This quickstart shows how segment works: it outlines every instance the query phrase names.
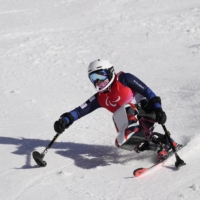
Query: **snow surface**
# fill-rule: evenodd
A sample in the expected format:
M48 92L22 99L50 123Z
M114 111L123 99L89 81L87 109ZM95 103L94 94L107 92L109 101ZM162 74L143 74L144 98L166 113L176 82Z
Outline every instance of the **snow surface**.
M1 94L0 103L0 131L0 200L44 200L48 199L59 200L68 199L77 200L81 199L116 200L126 199L143 200L200 200L200 174L199 165L200 137L199 133L200 127L200 77L199 65L200 61L200 0L194 0L58 0L5 0L0 0L0 90ZM109 59L114 65L117 72L122 71L133 73L146 83L156 94L162 97L163 107L168 116L167 127L176 141L186 145L178 154L188 164L178 171L174 169L175 157L171 157L164 165L139 178L133 178L132 173L135 168L151 166L155 161L155 152L147 152L138 154L116 148L114 144L116 134L112 119L112 114L102 108L76 122L59 137L57 141L44 157L48 164L45 168L38 167L32 158L31 153L35 150L42 152L54 136L53 123L63 113L71 110L80 105L96 92L86 75L88 63L98 58ZM155 130L163 132L159 125Z

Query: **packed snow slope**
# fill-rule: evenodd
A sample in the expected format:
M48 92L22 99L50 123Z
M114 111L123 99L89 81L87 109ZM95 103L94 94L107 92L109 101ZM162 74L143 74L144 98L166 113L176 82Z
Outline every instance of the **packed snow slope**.
M194 0L63 0L5 0L0 0L0 124L0 200L44 200L48 199L61 200L65 199L76 200L82 199L89 200L119 200L123 199L146 200L184 200L200 200L200 145L200 82L199 78L200 74L199 66L200 62L200 0ZM104 109L100 109L77 121L61 135L45 156L47 166L43 168L37 166L30 154L35 150L42 152L54 136L53 123L63 113L71 110L80 105L95 93L95 89L87 77L87 67L90 62L99 58L108 59L115 66L116 72L121 71L133 73L147 84L157 95L161 96L163 108L167 114L168 118L166 125L174 139L178 142L187 145L177 153L188 164L179 170L174 169L175 157L171 157L164 165L139 178L133 178L132 173L135 168L151 166L156 161L154 152L137 153L117 149L114 144L116 134L112 119L112 114ZM159 124L155 130L163 133Z

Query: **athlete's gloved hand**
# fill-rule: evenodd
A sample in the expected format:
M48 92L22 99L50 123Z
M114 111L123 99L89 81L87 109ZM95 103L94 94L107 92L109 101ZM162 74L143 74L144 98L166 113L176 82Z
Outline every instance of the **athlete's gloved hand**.
M66 128L68 128L74 121L74 117L70 114L72 113L63 113L65 114L61 115L60 119L54 123L54 128L55 132L60 133L60 134L64 132Z
M61 118L59 120L54 123L54 128L55 132L59 133L60 134L64 132L67 126L67 121L65 119Z
M162 109L163 108L157 108L155 111L156 116L156 120L158 123L163 125L166 121L167 119L167 117L165 113Z

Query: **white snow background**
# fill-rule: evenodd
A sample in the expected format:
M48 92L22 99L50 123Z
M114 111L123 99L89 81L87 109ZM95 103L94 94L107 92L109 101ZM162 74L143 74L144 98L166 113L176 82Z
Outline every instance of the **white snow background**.
M194 0L33 0L0 0L0 122L0 200L69 200L89 199L108 200L122 200L126 199L141 200L200 200L200 194L200 99L200 0ZM188 164L177 171L174 167L175 161L174 155L164 165L138 178L134 178L132 174L133 170L139 167L149 167L156 161L154 152L146 152L139 154L119 149L113 144L117 135L112 120L112 114L103 109L99 109L77 121L61 135L45 156L47 166L42 168L37 166L31 155L34 150L43 151L56 134L53 129L53 125L60 115L75 108L83 103L96 92L87 75L87 67L90 62L99 58L108 59L115 67L116 72L122 71L133 73L150 87L157 95L161 96L163 108L166 112L168 117L166 125L172 136L177 142L187 145L177 153ZM162 128L158 125L155 130L163 133Z

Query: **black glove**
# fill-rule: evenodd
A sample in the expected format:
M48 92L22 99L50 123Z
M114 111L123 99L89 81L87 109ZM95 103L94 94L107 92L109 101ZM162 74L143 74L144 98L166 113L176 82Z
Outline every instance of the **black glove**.
M166 121L167 119L167 117L165 113L162 109L163 108L158 108L155 110L156 116L156 120L158 123L163 125Z
M70 114L72 113L63 113L65 114L61 115L60 119L54 123L54 128L55 132L60 133L60 134L64 132L66 128L68 128L74 121L74 117ZM67 120L63 118L68 118L69 120L68 124L67 121Z
M67 123L65 119L61 118L59 120L54 123L54 128L55 132L59 133L60 134L64 132L67 126Z

